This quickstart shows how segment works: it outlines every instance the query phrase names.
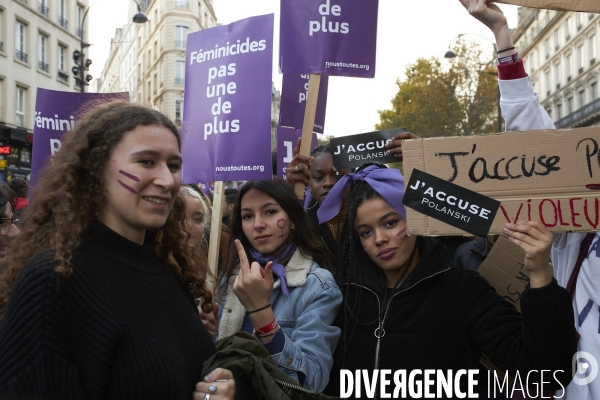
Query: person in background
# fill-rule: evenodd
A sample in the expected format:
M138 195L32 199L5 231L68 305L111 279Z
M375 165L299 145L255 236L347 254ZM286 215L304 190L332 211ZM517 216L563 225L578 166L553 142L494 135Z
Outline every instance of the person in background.
M20 219L22 213L25 208L29 205L28 196L29 183L26 179L22 178L14 178L8 182L8 185L16 195L15 203L14 208L15 218Z
M225 189L224 194L225 200L222 204L222 222L224 226L228 228L231 220L231 215L233 208L236 196L237 196L238 190L233 188Z
M0 275L6 268L6 259L9 253L9 249L11 244L20 232L15 223L18 221L13 212L14 208L14 200L17 196L6 183L0 181Z
M232 215L230 235L234 241L230 247L230 259L228 267L222 271L219 277L220 287L218 295L221 306L218 338L224 338L241 331L253 333L270 353L276 366L308 390L320 393L327 384L332 363L332 355L339 339L340 330L332 324L342 299L341 293L330 272L321 266L327 266L328 262L324 247L312 230L305 213L292 189L280 178L269 181L250 181L243 185L236 199Z
M201 376L203 363L215 353L214 343L199 317L194 298L202 298L204 311L212 312L212 295L206 286L202 272L206 267L188 244L183 229L185 217L183 200L178 195L181 179L181 141L176 126L160 112L123 100L98 105L81 118L75 129L64 134L61 147L36 184L36 195L26 214L18 246L9 255L9 266L0 282L0 399L70 399L74 398L165 399L211 398L234 399L236 383L230 370L216 369L206 377Z

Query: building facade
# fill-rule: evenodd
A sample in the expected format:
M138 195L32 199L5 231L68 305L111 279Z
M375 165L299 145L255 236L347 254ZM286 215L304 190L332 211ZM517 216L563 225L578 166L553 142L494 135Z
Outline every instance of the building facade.
M554 121L558 128L567 128L600 125L600 92L598 87L600 72L600 60L598 56L600 49L600 14L540 10L520 7L518 27L514 33L514 41L520 56L525 60L525 67L540 98L540 102Z
M88 0L4 0L0 4L0 179L5 181L17 177L29 178L30 170L36 95L37 88L65 91L79 90L79 82L75 82L70 71L73 65L72 52L80 48L80 40L87 40L87 26L82 26L83 15L88 6Z
M150 21L143 24L129 24L116 32L111 48L110 55L105 65L98 88L100 92L128 91L132 100L155 107L168 116L180 127L183 120L183 108L185 77L185 54L188 34L200 30L216 26L217 22L212 0L146 0L141 6Z

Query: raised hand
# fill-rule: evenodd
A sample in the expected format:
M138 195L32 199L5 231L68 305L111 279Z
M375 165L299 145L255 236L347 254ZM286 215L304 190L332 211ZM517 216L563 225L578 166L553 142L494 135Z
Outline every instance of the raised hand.
M304 186L308 186L310 177L309 169L313 159L313 157L309 157L305 156L299 154L300 150L301 142L301 138L299 138L293 152L293 158L292 160L286 169L286 182L294 189L296 183L302 183Z
M553 234L539 221L520 221L515 224L507 224L504 232L508 235L511 242L522 248L525 252L524 268L530 279L531 288L542 287L550 283L553 275L553 271L549 262L552 243L553 241Z
M409 132L403 132L396 134L390 142L386 144L387 154L395 157L401 160L403 159L402 147L402 141L408 139L415 139L419 137Z
M239 256L240 264L240 271L233 284L233 291L247 311L259 309L269 304L274 284L272 269L272 262L267 263L264 270L259 263L255 262L250 265L244 248L240 241L236 239L235 244Z

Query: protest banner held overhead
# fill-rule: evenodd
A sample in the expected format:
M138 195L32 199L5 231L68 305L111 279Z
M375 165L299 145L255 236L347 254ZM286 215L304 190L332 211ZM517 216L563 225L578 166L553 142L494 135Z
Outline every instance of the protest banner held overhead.
M391 141L396 134L406 132L404 129L392 129L340 137L338 138L332 138L330 142L333 153L333 161L334 165L338 170L356 168L368 162L377 162L382 164L398 162L399 160L393 156L387 154L385 145Z
M96 105L118 99L125 100L129 99L128 93L91 93L67 92L38 88L36 97L31 174L30 184L34 187L37 177L61 146L63 134L74 129L77 122L90 105Z
M218 181L256 180L271 179L271 93L273 37L273 14L244 19L227 25L199 31L189 35L187 41L184 110L182 137L182 155L185 161L183 168L183 180L187 183Z
M298 129L289 127L277 126L277 168L276 175L284 179L286 176L285 169L293 159L293 151L299 138L302 136L302 129ZM313 133L310 148L312 150L318 146L317 134Z
M349 1L339 0L281 0L280 41L280 69L283 74L297 73L372 78L375 72L378 0Z
M591 127L566 130L509 132L483 136L472 136L405 140L403 144L405 182L409 182L414 168L502 202L488 233L493 234L502 233L506 223L512 223L522 220L536 220L541 222L553 232L586 231L600 231L600 127ZM407 229L410 234L431 235L462 235L464 231L407 208ZM428 201L435 203L439 200L429 196Z
M309 88L309 74L285 74L283 77L280 105L279 125L287 127L302 128L304 120ZM326 112L328 84L328 76L323 76L320 83L313 132L324 134L324 127Z

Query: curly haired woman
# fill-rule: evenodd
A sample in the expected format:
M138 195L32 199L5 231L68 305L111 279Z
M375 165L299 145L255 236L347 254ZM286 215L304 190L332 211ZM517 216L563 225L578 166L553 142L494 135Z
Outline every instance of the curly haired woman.
M118 101L98 106L85 115L74 130L65 134L61 148L43 174L35 188L35 199L26 212L18 246L10 253L9 266L2 280L3 288L0 302L3 312L0 328L0 398L89 399L208 399L217 400L234 398L235 385L231 371L217 369L202 379L201 366L215 351L214 345L199 316L194 302L195 297L203 298L205 312L211 312L211 295L205 286L201 262L187 244L186 232L181 229L184 216L184 203L178 196L181 178L180 138L175 126L162 113L134 104Z

